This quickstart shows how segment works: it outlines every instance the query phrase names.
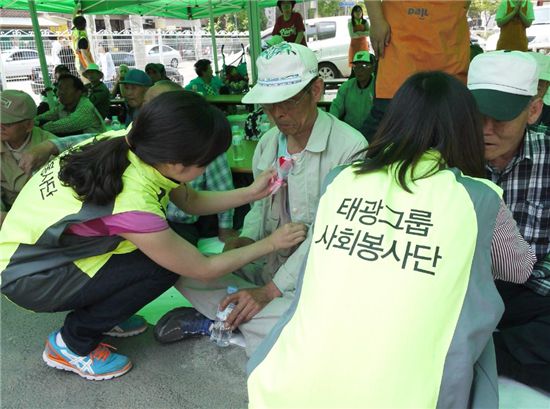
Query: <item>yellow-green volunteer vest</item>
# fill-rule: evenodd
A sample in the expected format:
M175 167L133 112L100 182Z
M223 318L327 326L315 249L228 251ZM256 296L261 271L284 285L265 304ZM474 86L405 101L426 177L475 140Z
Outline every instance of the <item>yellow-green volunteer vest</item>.
M249 361L248 389L251 408L404 408L467 407L473 378L473 368L489 341L503 310L491 273L490 245L500 199L497 187L486 181L465 177L456 169L443 170L409 185L415 194L409 194L395 183L394 169L356 175L352 166L343 169L328 186L320 201L308 257L294 304ZM422 174L437 164L438 152L426 153L416 169Z
M128 156L130 163L122 175L123 189L113 202L104 206L90 205L79 200L72 188L63 186L57 176L59 172L59 157L48 163L33 176L20 193L2 226L0 233L0 267L2 283L2 292L19 305L36 311L54 308L61 298L65 299L75 292L107 262L112 255L128 253L136 249L135 245L119 236L85 237L62 234L70 224L80 223L106 216L131 211L144 211L164 217L170 191L179 185L160 174L157 170L141 161L133 152L129 151ZM29 291L35 287L44 287L49 291L48 298L56 298L57 301L37 300L40 295ZM127 131L108 133L106 137L117 137L127 132ZM17 283L22 277L27 279L23 288L17 288Z

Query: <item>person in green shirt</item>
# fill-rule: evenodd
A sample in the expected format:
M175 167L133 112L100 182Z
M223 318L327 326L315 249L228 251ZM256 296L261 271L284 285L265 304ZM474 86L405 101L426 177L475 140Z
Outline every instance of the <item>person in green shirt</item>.
M109 111L110 101L110 94L109 90L102 80L104 75L97 64L90 64L83 74L84 77L90 81L86 86L88 93L88 98L96 108L102 117L103 118L107 117Z
M528 41L525 28L530 27L534 19L534 13L532 4L530 0L502 0L497 10L495 19L497 24L500 29L500 35L497 44L497 50L508 50L527 51L528 47Z
M213 72L210 60L202 59L197 61L194 65L197 76L195 79L191 80L189 84L185 88L185 89L205 95L219 95L223 84L219 77L213 75Z
M374 91L374 57L367 51L359 51L354 56L352 64L354 77L349 79L340 86L336 97L332 103L330 109L330 113L347 123L356 129L360 129L372 107Z

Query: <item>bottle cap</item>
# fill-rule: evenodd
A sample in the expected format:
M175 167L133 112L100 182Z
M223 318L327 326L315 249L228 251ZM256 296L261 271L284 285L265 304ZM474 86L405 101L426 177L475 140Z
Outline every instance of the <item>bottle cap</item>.
M234 294L234 293L238 292L238 288L234 286L228 286L227 289L227 294Z

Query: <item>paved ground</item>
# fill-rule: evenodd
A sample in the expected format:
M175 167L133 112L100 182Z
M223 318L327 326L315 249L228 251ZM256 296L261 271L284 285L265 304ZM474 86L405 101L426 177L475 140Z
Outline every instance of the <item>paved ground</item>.
M41 357L46 337L53 330L61 326L64 314L37 314L28 312L16 306L1 296L1 370L0 375L1 387L0 408L46 409L51 408L67 409L126 408L138 409L183 408L187 409L198 408L212 409L217 408L245 408L247 404L245 370L246 358L244 349L234 346L221 349L204 338L168 345L160 345L153 339L151 327L145 334L126 339L109 338L107 342L118 348L119 352L129 355L135 366L128 374L116 379L105 381L87 381L72 373L58 370L46 366Z
M1 297L1 304L0 405L1 409L73 409L124 408L141 409L193 409L197 408L212 409L246 408L247 401L245 367L246 361L244 349L234 346L221 349L212 344L205 338L168 345L160 345L153 338L151 328L145 334L126 339L107 339L107 341L132 359L134 367L129 373L117 379L99 382L87 381L74 374L50 368L43 363L41 356L47 335L62 324L64 314L38 314L27 312ZM550 395L502 377L499 382L500 396L500 409L550 409Z

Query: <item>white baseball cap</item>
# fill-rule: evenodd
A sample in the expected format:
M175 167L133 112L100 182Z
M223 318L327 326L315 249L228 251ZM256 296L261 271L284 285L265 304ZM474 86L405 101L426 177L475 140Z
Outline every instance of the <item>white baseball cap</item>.
M517 117L526 107L532 96L536 95L539 77L539 68L534 58L527 53L518 51L495 51L477 55L471 62L468 73L468 87L476 100L480 113L500 121L508 121Z
M292 43L283 42L269 48L261 53L256 62L258 71L258 80L256 85L243 97L242 102L246 103L269 104L284 101L296 95L304 88L308 85L310 81L318 76L318 63L313 51L303 45Z

